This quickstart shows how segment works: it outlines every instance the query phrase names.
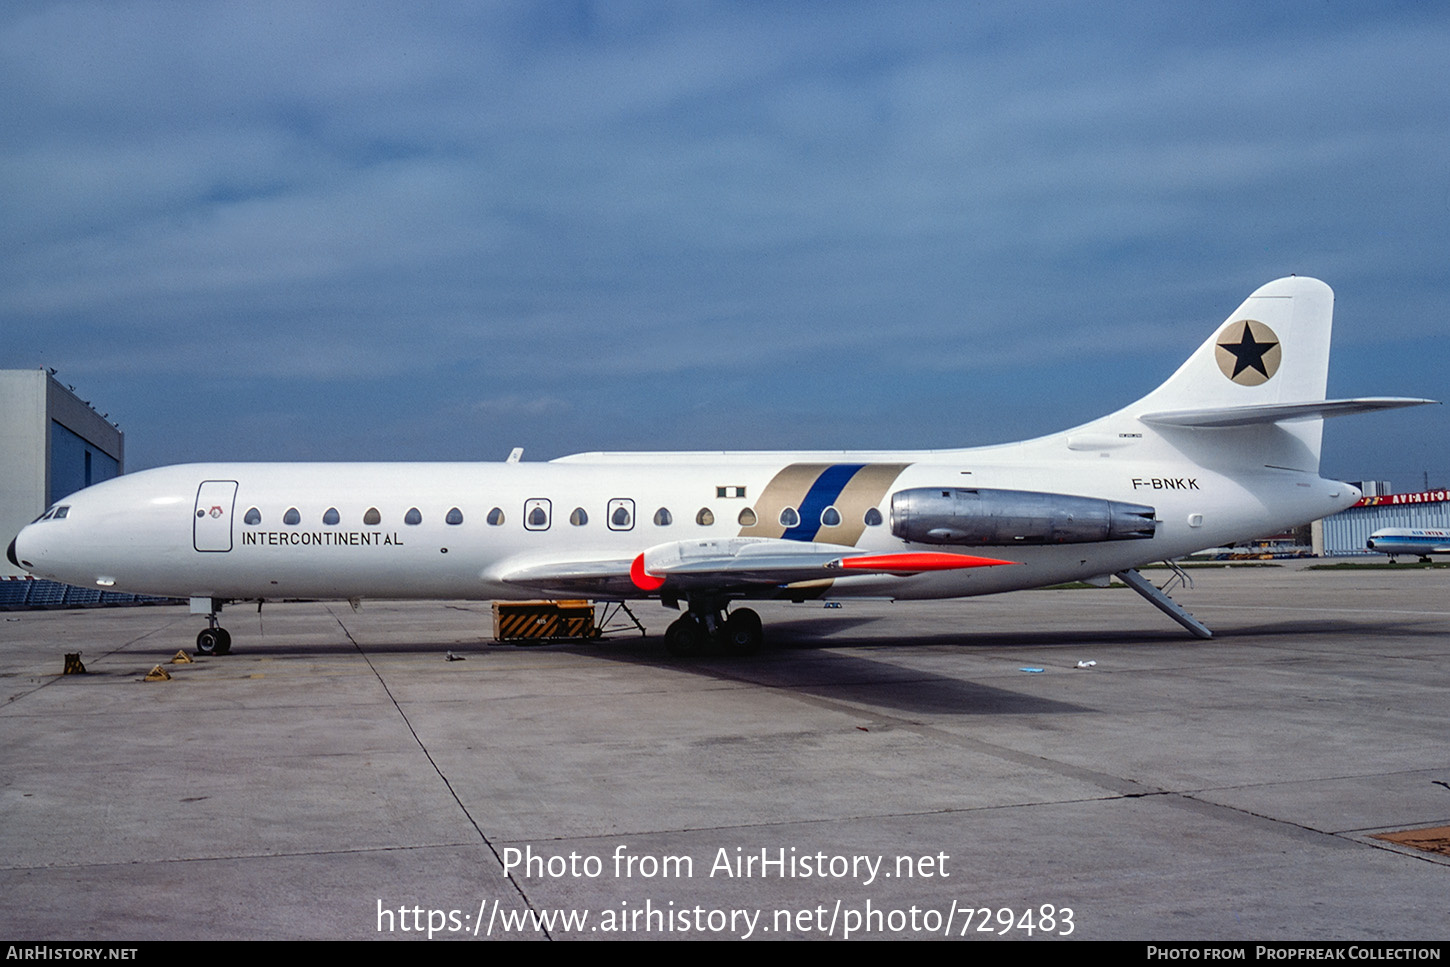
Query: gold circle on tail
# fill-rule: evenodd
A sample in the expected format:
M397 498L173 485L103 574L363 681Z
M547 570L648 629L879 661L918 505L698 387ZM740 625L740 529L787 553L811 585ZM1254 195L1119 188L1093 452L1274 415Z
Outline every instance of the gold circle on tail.
M1256 320L1240 319L1231 322L1225 326L1216 342L1215 353L1217 363L1224 376L1241 386L1256 386L1265 383L1276 374L1282 359L1282 348L1277 335L1266 325Z

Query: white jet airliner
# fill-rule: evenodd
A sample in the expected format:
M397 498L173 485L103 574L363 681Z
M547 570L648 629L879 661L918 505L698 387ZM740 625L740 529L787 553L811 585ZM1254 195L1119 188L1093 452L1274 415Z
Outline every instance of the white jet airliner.
M193 464L126 474L64 498L12 540L8 557L34 575L76 585L184 597L209 621L196 643L202 653L229 651L231 637L216 621L227 601L296 598L524 599L543 596L657 600L685 612L665 634L670 652L689 655L714 642L737 652L760 647L762 622L739 600L874 597L917 599L979 595L1116 575L1194 634L1208 638L1211 632L1134 569L1142 565L1298 525L1349 507L1361 497L1355 487L1318 476L1324 417L1433 402L1398 398L1325 399L1333 298L1330 287L1310 278L1285 278L1259 288L1159 389L1110 415L1067 431L1015 444L931 451L583 453L541 463L474 464Z
M1450 531L1439 529L1384 528L1371 533L1366 545L1368 549L1389 555L1393 563L1395 556L1403 554L1418 555L1421 562L1430 563L1432 554L1450 554Z

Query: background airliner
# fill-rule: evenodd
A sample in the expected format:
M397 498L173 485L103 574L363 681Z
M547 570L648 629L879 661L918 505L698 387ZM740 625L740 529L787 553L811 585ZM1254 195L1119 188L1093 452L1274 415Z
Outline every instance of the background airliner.
M1361 497L1356 487L1319 477L1322 420L1331 416L1433 402L1398 398L1325 399L1334 295L1322 281L1290 277L1261 286L1162 386L1118 412L1061 433L1009 445L926 451L582 453L544 463L460 464L193 464L128 474L64 498L10 542L8 557L34 575L78 585L183 597L209 622L196 639L200 652L228 652L231 636L216 621L224 602L288 597L478 599L586 596L601 600L652 598L684 611L665 634L671 652L690 655L714 642L743 653L762 644L761 619L738 600L871 596L904 599L960 597L1117 576L1196 635L1211 633L1135 570L1144 564L1295 526L1347 508Z
M1396 556L1403 554L1417 555L1422 562L1429 562L1431 554L1450 554L1450 532L1440 529L1384 528L1372 533L1366 543L1368 549L1389 555L1392 561Z

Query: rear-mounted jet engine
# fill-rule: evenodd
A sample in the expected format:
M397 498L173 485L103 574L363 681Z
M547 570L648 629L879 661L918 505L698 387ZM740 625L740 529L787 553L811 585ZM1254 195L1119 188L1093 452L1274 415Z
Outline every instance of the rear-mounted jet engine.
M1044 545L1151 539L1156 531L1155 508L1132 503L1061 494L1006 490L950 488L916 488L893 493L891 505L892 534L910 542L945 545Z

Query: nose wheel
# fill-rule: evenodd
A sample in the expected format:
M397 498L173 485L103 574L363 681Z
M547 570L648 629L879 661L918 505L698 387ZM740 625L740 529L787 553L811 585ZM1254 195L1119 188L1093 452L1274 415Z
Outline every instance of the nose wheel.
M196 646L199 653L205 655L225 655L230 652L231 644L231 636L226 629L219 627L212 627L199 632L196 639Z
M208 627L197 634L196 641L196 650L200 655L227 655L231 650L231 636L225 629L219 626L218 615L224 602L219 599L203 597L192 597L191 602L192 614L206 615Z

